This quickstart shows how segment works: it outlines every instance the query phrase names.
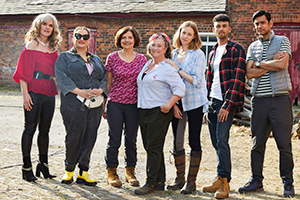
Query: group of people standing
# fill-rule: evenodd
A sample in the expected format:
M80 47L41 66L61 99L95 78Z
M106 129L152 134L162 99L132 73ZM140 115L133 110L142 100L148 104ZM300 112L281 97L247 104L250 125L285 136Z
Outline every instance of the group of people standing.
M58 55L57 51L61 38L56 18L50 14L42 14L36 17L25 38L25 47L22 52L13 78L21 85L24 100L25 128L22 137L22 149L23 161L22 172L24 180L33 181L42 173L45 178L55 178L49 172L48 161L49 131L54 111L56 88L54 76L61 91L61 104L60 109L66 132L65 143L66 147L65 172L61 183L68 184L73 182L74 171L77 165L79 169L76 183L91 186L97 185L96 180L91 179L88 174L90 158L97 137L97 133L102 117L108 121L109 129L109 138L107 146L105 160L107 168L107 183L115 187L121 187L122 183L117 173L119 149L123 133L125 140L125 162L126 168L125 181L134 186L140 186L135 174L135 168L137 161L137 149L136 144L138 127L140 127L143 143L147 156L145 185L135 190L134 194L141 195L165 189L166 175L163 149L168 127L171 122L173 133L173 153L176 170L176 177L173 184L167 186L167 190L179 190L183 194L191 194L197 189L196 180L201 161L202 153L200 137L203 119L207 121L212 143L218 157L217 178L211 185L202 187L204 192L214 192L216 198L228 198L230 189L229 184L231 177L231 159L229 143L229 136L234 114L242 110L245 96L245 76L254 81L251 89L253 110L251 124L253 144L251 154L252 177L248 183L239 189L240 193L262 190L262 172L265 147L268 136L272 129L280 154L280 174L284 183L284 196L294 196L293 177L292 178L293 163L291 144L292 109L289 96L290 82L287 70L288 61L291 56L290 44L287 38L282 36L275 36L271 29L273 23L268 12L261 10L253 14L253 22L260 39L251 44L246 55L244 47L228 38L231 30L228 14L218 14L213 19L213 31L217 38L217 43L210 52L207 69L206 57L201 50L202 43L198 33L197 25L191 21L183 22L173 37L173 46L168 36L162 32L151 35L147 48L147 54L152 58L147 61L146 57L133 49L140 45L141 38L136 29L130 26L123 27L116 33L115 44L120 50L109 54L104 65L99 57L87 51L91 34L87 27L77 27L73 34L73 48ZM39 163L34 176L30 156L33 135L37 127L39 128L38 142L39 154ZM186 153L184 147L184 134L187 121L188 123L188 143L191 148L188 173L186 179Z

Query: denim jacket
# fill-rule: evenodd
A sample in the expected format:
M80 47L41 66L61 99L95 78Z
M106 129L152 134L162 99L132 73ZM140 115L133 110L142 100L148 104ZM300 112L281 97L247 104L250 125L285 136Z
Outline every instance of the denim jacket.
M89 75L86 65L82 58L72 49L72 50L61 53L57 60L55 64L55 74L58 86L61 91L61 109L73 109L80 108L82 104L71 91L76 88L83 89L88 89L99 88L103 89L105 96L107 92L107 84L106 71L103 64L101 60L97 55L89 54L91 63L93 64L93 71L91 75Z

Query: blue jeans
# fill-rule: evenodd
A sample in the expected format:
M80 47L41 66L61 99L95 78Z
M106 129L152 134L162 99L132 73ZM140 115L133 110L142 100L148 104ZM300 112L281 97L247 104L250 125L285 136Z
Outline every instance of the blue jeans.
M228 143L229 137L229 133L235 111L231 111L229 112L227 120L223 122L219 122L218 119L218 115L221 108L224 102L217 99L211 98L210 103L209 101L208 118L208 125L210 133L211 139L212 144L216 151L218 159L218 163L217 170L218 176L222 177L223 178L227 177L228 183L231 179L231 163L230 148Z

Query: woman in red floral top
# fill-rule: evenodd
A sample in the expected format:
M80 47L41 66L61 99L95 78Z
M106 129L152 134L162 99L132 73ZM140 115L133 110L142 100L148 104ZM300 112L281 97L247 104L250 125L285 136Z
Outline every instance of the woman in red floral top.
M25 36L25 47L21 53L13 78L16 82L20 83L23 96L25 119L25 128L22 135L22 140L21 144L22 148L23 162L22 171L23 179L27 181L33 181L37 180L33 173L30 153L31 151L33 136L37 127L39 132L38 139L39 161L36 170L36 176L39 177L41 172L45 178L51 178L56 177L49 173L48 164L49 131L55 107L55 96L57 93L56 85L53 79L54 73L54 64L58 56L57 51L56 50L61 40L57 19L52 14L41 14L36 17L33 22L30 29Z
M118 31L115 38L115 45L122 50L109 54L105 67L107 71L108 85L107 89L108 93L107 111L106 114L109 126L109 139L106 151L106 155L105 159L108 172L107 179L108 184L119 188L122 184L116 172L116 168L118 167L118 150L121 144L122 131L124 130L125 140L125 158L126 170L125 181L134 186L138 186L139 182L136 178L134 174L137 159L136 144L138 125L137 93L137 85L136 78L147 60L145 56L134 51L134 48L139 46L140 40L140 36L136 30L130 26L126 26Z

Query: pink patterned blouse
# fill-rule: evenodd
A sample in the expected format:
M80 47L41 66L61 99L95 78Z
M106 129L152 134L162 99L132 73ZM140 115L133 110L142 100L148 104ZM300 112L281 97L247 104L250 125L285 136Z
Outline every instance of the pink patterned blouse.
M147 61L146 57L144 55L137 53L135 58L132 62L128 63L124 61L119 57L118 52L114 52L109 54L106 60L105 67L107 71L112 73L112 84L109 91L108 96L108 100L119 103L128 104L133 104L137 103L137 77L139 73Z

